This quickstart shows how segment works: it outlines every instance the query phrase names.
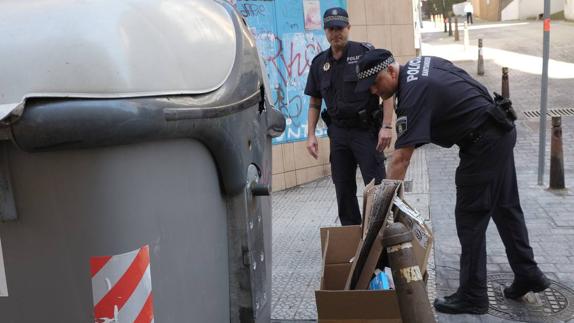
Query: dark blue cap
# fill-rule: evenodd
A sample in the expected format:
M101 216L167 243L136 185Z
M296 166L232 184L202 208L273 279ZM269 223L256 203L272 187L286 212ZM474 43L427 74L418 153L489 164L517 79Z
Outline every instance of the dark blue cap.
M375 49L367 52L361 57L356 66L356 69L358 81L355 92L362 92L368 90L369 88L374 82L379 72L387 68L387 67L395 62L395 60L391 52L385 49Z
M324 28L343 28L349 25L349 19L347 11L345 9L338 7L334 7L336 8L331 8L326 10L323 17Z

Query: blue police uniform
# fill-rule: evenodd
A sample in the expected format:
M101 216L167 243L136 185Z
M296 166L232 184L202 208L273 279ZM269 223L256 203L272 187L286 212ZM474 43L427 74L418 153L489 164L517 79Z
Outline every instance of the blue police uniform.
M330 157L332 176L336 191L339 217L342 225L352 225L361 223L361 217L358 202L356 196L356 169L358 163L365 185L374 179L378 183L385 177L384 156L376 150L379 126L372 116L379 108L379 98L366 91L355 93L355 88L357 83L356 64L363 54L373 48L371 44L349 41L341 58L337 60L332 57L331 49L327 49L316 56L312 62L304 94L317 98L323 98L326 104L329 122L328 127L328 135L330 139Z
M485 87L450 62L439 57L421 56L400 67L397 101L397 135L396 148L418 146L431 143L444 147L459 146L460 163L457 169L455 178L457 194L455 213L457 231L462 249L460 264L460 285L457 293L467 300L472 301L481 308L488 306L486 274L486 247L485 234L490 218L494 220L506 249L509 262L517 281L527 281L544 276L535 262L532 249L529 244L528 234L519 200L513 152L516 141L516 130L512 124L498 122L490 115L496 105Z

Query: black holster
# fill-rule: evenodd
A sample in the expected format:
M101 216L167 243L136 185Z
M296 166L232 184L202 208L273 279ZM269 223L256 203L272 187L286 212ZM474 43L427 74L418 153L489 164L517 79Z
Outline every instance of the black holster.
M382 111L379 109L370 110L366 109L361 109L363 110L358 111L358 115L362 128L369 129L371 128L377 130L381 127L383 118Z
M514 109L513 109L511 100L502 96L495 92L494 93L494 105L493 105L487 109L488 114L493 118L496 123L504 129L508 131L512 130L514 127L514 121L518 118Z

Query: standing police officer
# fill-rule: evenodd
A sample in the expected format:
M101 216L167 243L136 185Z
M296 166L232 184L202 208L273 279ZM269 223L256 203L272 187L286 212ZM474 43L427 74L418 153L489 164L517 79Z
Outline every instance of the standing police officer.
M347 12L341 8L327 9L324 15L324 30L331 47L315 57L310 68L305 94L311 96L308 117L308 135L307 150L317 160L319 152L317 139L315 135L316 125L320 114L322 99L326 102L327 110L322 115L328 127L328 135L330 139L330 157L332 176L336 191L339 218L342 225L361 224L361 217L356 194L356 169L358 163L365 185L374 178L378 184L385 176L383 149L390 144L392 133L392 101L386 102L381 126L381 114L378 96L370 94L367 90L356 93L357 76L355 71L357 63L363 54L373 48L372 44L348 41L350 26Z
M389 179L403 179L415 148L428 143L432 143L448 148L455 144L459 146L460 163L456 171L457 195L455 213L456 227L462 250L460 261L460 284L457 293L434 301L434 306L439 312L483 314L487 312L488 306L486 279L486 248L485 233L491 217L494 221L505 246L508 259L515 276L514 281L510 287L505 288L504 293L507 298L517 299L530 291L539 292L549 287L549 282L537 266L529 243L528 234L519 200L513 151L516 142L515 117L510 101L497 95L493 101L486 88L450 62L438 57L423 56L412 60L405 66L400 66L395 62L391 53L385 50L373 50L363 56L359 63L357 91L368 89L385 99L397 93L397 140L389 170Z

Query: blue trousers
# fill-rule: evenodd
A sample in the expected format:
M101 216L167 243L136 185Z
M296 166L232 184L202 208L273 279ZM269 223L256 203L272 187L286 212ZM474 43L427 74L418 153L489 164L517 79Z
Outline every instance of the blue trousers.
M351 128L344 128L331 124L328 129L328 133L330 140L330 158L332 177L336 191L339 218L342 225L355 225L361 223L361 215L357 198L356 172L358 164L360 169L365 185L375 179L377 185L385 176L384 155L376 151L377 139L377 134L373 129Z
M516 129L506 132L493 125L484 130L477 142L461 147L459 154L460 163L456 171L456 184L457 194L455 214L457 232L462 249L460 261L460 284L458 292L466 297L482 304L488 304L486 272L487 259L486 254L486 229L492 217L505 247L508 260L516 278L527 279L541 274L533 255L533 251L529 243L528 233L520 204L513 151L516 141Z

